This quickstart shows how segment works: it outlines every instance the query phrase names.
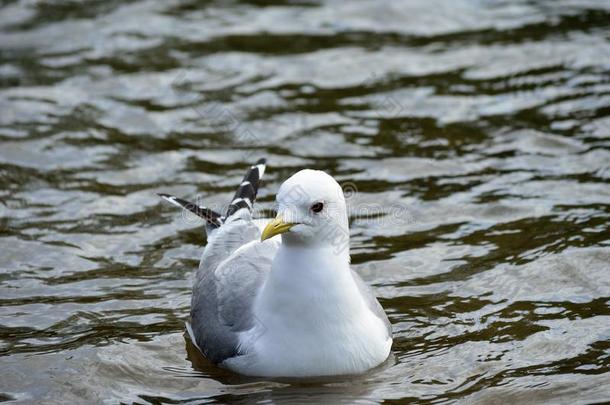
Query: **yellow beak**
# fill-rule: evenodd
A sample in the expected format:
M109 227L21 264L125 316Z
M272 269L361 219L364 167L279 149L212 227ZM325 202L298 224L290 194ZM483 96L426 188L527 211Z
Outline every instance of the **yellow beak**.
M276 235L287 232L290 228L297 224L284 222L283 218L278 214L275 219L270 222L264 229L261 235L261 241L268 239Z

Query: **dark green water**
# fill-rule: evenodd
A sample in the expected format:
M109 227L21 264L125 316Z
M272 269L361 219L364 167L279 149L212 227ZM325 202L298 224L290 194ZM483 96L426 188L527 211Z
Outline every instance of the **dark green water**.
M1 1L0 20L0 399L25 403L79 403L283 402L495 403L593 403L610 399L610 2L587 0L519 1L270 1L22 1ZM270 160L258 207L269 215L279 183L301 167L321 168L334 175L345 188L351 212L352 262L373 287L395 326L394 359L380 369L356 378L298 383L243 378L212 366L192 352L182 333L189 309L191 276L204 244L201 223L163 204L154 193L166 191L218 207L228 202L247 164L262 155Z

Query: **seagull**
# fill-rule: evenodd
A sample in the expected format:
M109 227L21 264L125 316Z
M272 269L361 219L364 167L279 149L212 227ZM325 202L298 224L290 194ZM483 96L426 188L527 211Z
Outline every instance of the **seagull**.
M307 169L297 172L282 184L276 196L277 216L272 221L253 219L252 209L267 160L262 159L248 169L224 215L207 208L167 194L158 194L166 201L192 212L206 221L207 243L194 279L190 318L186 325L188 335L197 348L213 363L243 375L269 377L312 377L360 374L385 362L392 347L392 329L385 312L368 286L350 267L348 215L342 188L331 176L322 171Z

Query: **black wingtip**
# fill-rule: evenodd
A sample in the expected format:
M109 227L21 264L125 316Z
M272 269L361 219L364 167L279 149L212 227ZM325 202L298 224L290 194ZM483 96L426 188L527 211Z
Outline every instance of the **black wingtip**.
M228 218L241 209L246 208L251 211L257 194L260 182L265 172L267 159L265 158L259 158L257 162L248 169L231 202L226 212L225 217Z
M222 219L220 214L212 210L205 207L200 206L196 204L169 194L161 193L157 193L158 196L162 198L166 201L174 205L187 210L200 217L206 220L207 223L212 226L217 227L222 226Z

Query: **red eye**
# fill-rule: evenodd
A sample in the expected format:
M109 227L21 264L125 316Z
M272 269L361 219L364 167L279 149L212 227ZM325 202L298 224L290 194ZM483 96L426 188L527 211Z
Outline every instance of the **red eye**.
M314 203L311 207L311 210L315 213L319 213L323 210L324 206L325 205L321 202L316 202L318 203Z

